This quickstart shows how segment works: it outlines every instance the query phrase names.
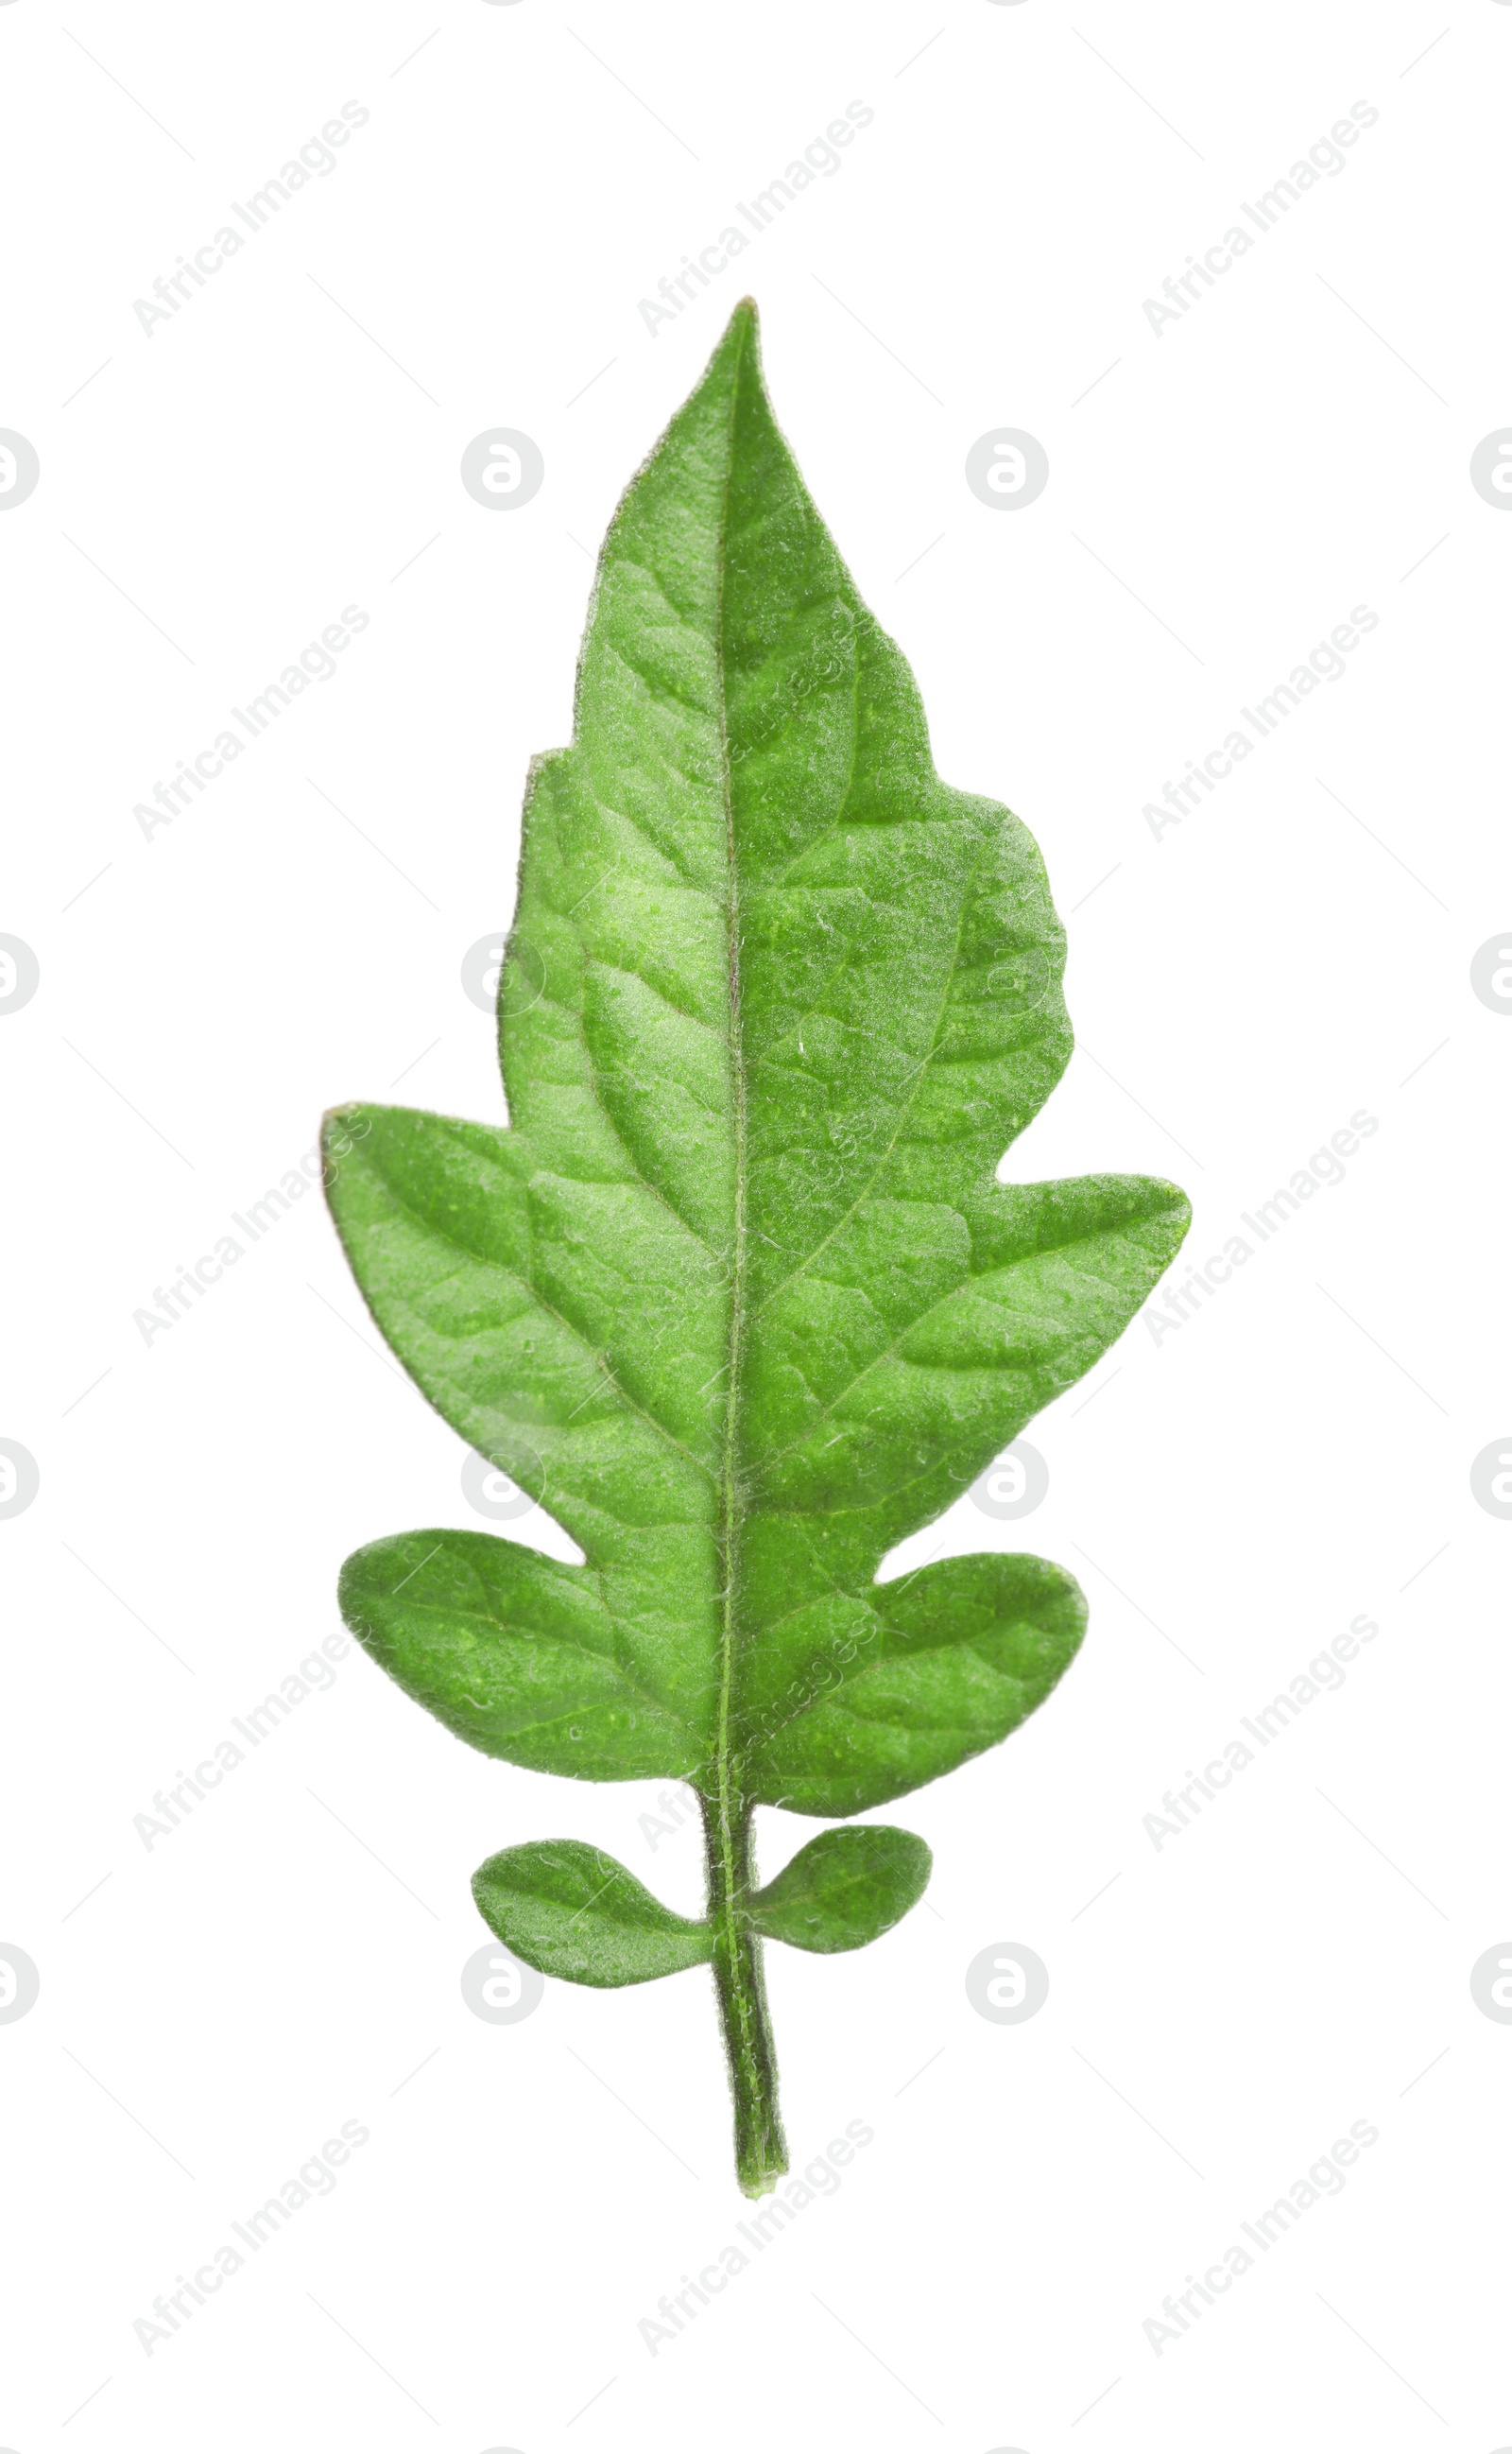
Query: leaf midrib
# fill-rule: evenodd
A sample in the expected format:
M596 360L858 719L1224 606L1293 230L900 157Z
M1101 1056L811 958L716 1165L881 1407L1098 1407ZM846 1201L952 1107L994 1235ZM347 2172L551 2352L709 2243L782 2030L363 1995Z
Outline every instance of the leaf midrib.
M825 1235L777 1286L770 1290L758 1309L758 1318L792 1285L810 1271L813 1264L866 1201L894 1154L912 1114L925 1079L938 1053L941 1031L947 1013L959 964L974 869L968 869L962 882L962 897L955 937L928 1049L919 1062L885 1149L881 1153L865 1183Z
M727 1382L722 1456L723 1579L718 1704L715 1726L715 1781L717 1808L726 1864L731 1861L744 1802L731 1798L732 1751L730 1733L734 1678L741 1507L737 1495L736 1458L746 1262L746 1093L742 1035L739 884L729 753L729 711L725 654L725 596L730 505L735 461L735 434L745 354L743 343L731 384L725 462L718 512L714 618L714 674L722 794L726 829L726 955L729 1001L729 1059L732 1136L734 1144L731 1295L726 1351ZM731 1953L736 1945L735 1902L726 1891L724 1911Z

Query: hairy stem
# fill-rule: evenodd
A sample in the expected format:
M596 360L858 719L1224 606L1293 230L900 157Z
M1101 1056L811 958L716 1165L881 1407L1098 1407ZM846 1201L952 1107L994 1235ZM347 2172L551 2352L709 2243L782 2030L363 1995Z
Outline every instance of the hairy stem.
M703 1799L708 1888L707 1913L714 1930L713 1969L733 2099L737 2175L743 2191L752 2199L768 2192L789 2166L778 2102L776 2060L764 1981L761 1940L751 1926L744 1907L751 1888L751 1808L731 1799L723 1785L717 1797Z
M778 2106L776 2064L762 1968L761 1942L746 1913L751 1887L751 1807L739 1793L732 1774L740 1627L744 1501L741 1470L740 1409L748 1258L746 1218L746 1092L742 1028L740 876L722 658L721 665L720 733L727 884L726 923L729 1000L728 1053L735 1166L730 1264L730 1299L722 1477L723 1519L719 1533L722 1571L722 1618L716 1746L717 1780L712 1796L703 1796L709 1915L714 1934L712 1961L733 2098L737 2174L742 2189L753 2199L770 2190L788 2163ZM717 622L723 644L730 480L734 465L734 425L739 384L731 386L727 463L721 509Z

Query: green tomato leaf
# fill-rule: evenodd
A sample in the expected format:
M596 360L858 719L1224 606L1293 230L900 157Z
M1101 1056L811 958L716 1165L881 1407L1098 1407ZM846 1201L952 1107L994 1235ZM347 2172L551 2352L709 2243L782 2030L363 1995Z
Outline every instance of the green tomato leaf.
M750 1899L750 1915L761 1934L808 1951L830 1953L859 1948L889 1929L918 1901L927 1882L932 1863L928 1847L920 1838L893 1826L864 1825L827 1831L804 1846L778 1877Z
M696 389L627 490L604 546L578 672L573 743L536 761L527 790L518 904L497 1001L507 1128L358 1104L328 1119L326 1178L339 1235L376 1321L424 1394L462 1437L536 1497L580 1544L587 1565L567 1571L486 1538L414 1536L360 1552L342 1586L350 1623L400 1682L468 1741L537 1770L689 1779L706 1811L714 1961L737 2100L741 2172L757 2188L784 2167L750 1895L750 1813L759 1800L844 1815L901 1794L1005 1737L1044 1698L1076 1648L1084 1610L1072 1579L1036 1560L958 1560L879 1586L883 1557L942 1512L1117 1338L1179 1249L1190 1214L1177 1187L1146 1176L1004 1184L997 1165L1059 1080L1072 1045L1060 986L1065 946L1036 845L1006 808L939 779L909 668L861 600L776 425L758 367L754 309L742 304Z
M434 1530L380 1539L349 1557L342 1571L338 1600L347 1624L402 1688L458 1736L484 1752L537 1770L592 1780L621 1780L692 1773L704 1760L707 1740L635 1680L615 1659L615 1629L593 1575L487 1534Z
M713 1941L707 1922L687 1921L665 1907L618 1861L587 1844L568 1840L525 1844L501 1851L487 1861L472 1877L473 1899L494 1935L522 1960L546 1974L602 1988L636 1983L677 1972L709 1959Z
M802 1610L774 1631L761 1700L752 1699L742 1777L751 1798L810 1815L845 1816L885 1802L944 1773L1010 1734L1049 1693L1080 1645L1086 1619L1085 1600L1073 1578L1051 1563L1022 1555L985 1555L936 1561L904 1579L871 1588L862 1606L841 1596Z

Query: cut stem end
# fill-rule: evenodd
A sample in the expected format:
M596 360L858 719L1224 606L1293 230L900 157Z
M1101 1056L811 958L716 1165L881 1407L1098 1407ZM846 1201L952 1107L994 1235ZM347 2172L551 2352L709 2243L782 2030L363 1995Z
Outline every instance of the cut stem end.
M723 1800L704 1800L709 1918L714 1933L712 1963L733 2102L737 2179L744 2193L753 2199L769 2193L789 2166L779 2108L776 2061L764 1979L761 1940L748 1921L745 1904L751 1891L750 1808L729 1813Z

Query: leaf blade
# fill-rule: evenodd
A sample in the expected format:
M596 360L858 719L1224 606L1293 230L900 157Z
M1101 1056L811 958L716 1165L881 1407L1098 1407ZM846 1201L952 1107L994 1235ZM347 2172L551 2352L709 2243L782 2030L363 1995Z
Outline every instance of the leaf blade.
M975 1554L932 1563L912 1577L872 1588L864 1605L850 1598L850 1615L818 1629L805 1626L787 1654L794 1674L785 1689L774 1684L745 1724L744 1778L752 1798L800 1813L843 1817L883 1804L953 1769L1009 1735L1046 1699L1073 1659L1084 1631L1087 1608L1080 1587L1064 1569L1026 1555Z
M585 1842L561 1840L523 1844L495 1853L475 1873L471 1885L477 1906L492 1931L517 1956L545 1974L601 1988L645 1982L701 1963L710 1957L711 1936L706 1922L685 1920L664 1906L618 1861Z
M593 1575L491 1535L433 1529L378 1540L351 1555L343 1568L337 1595L344 1621L382 1669L457 1737L484 1752L536 1771L591 1780L691 1777L706 1762L710 1733L683 1718L678 1696L656 1692L657 1663L635 1660Z
M924 1840L896 1827L866 1825L829 1830L805 1845L774 1880L751 1898L749 1914L763 1935L805 1950L826 1954L861 1948L896 1924L922 1897L931 1872L932 1855Z
M638 1657L679 1656L683 1710L738 1722L775 1620L837 1590L863 1601L885 1552L947 1506L1047 1401L1090 1368L1168 1265L1189 1216L1176 1188L1141 1178L1005 1187L996 1163L1061 1076L1071 1043L1059 984L1065 942L1033 838L1010 812L938 778L912 674L859 596L776 426L756 362L753 314L739 310L699 385L627 492L607 537L578 676L573 743L531 769L518 912L501 979L498 1036L512 1120L507 1132L373 1109L342 1119L348 1153L332 1163L331 1205L376 1318L421 1386L467 1438L546 1503L581 1544Z

